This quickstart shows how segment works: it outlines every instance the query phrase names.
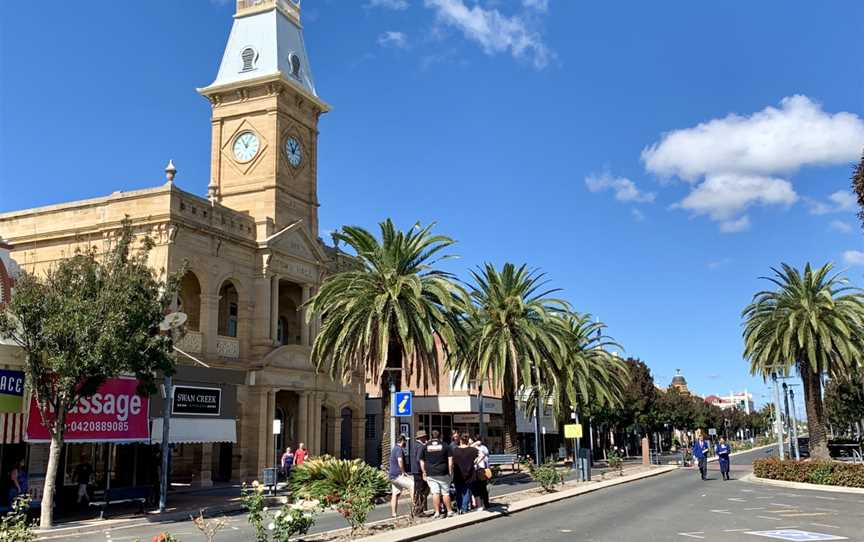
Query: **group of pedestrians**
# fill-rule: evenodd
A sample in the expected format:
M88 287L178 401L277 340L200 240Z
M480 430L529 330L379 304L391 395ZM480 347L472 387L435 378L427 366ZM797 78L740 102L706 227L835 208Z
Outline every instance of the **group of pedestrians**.
M707 461L711 448L710 443L704 439L704 437L701 433L693 444L692 455L697 461L702 481L707 480ZM721 475L723 480L730 480L730 455L732 451L731 445L727 443L725 437L721 436L715 446L713 451L717 454Z
M396 518L399 498L406 491L412 495L412 515L419 516L425 514L427 497L431 494L434 518L446 517L455 513L466 513L473 509L481 510L489 506L488 482L491 477L489 466L489 451L479 434L472 437L454 430L450 443L444 443L438 430L433 430L430 438L425 431L419 430L416 435L409 462L406 458L407 438L403 435L397 438L390 455L389 476L391 483L391 515Z
M300 442L295 451L290 447L286 448L280 459L280 468L282 476L287 480L290 476L293 467L302 465L309 456L308 451L304 443Z

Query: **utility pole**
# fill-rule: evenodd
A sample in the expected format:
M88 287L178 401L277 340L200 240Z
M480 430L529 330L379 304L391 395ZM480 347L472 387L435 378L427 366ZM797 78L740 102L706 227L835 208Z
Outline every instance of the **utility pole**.
M777 376L776 372L772 373L772 378L774 389L775 428L778 441L778 452L781 460L785 458L783 438L783 433L782 418L780 408L780 393Z

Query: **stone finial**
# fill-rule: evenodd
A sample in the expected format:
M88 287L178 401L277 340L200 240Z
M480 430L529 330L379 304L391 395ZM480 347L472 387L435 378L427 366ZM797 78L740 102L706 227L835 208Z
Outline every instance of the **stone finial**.
M169 162L165 169L166 177L168 184L173 184L175 176L176 176L177 170L174 164L173 165L173 160L169 159Z

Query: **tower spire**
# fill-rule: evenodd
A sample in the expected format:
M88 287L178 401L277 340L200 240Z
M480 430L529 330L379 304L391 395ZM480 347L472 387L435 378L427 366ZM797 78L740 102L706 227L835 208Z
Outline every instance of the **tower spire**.
M300 24L300 0L236 0L236 8L235 17L241 17L273 9L277 9L298 25Z

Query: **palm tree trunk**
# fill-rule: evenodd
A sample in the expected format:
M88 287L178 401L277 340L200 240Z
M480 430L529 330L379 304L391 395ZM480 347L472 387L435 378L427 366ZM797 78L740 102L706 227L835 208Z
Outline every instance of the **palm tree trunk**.
M381 468L385 470L389 470L389 461L392 444L390 436L391 414L392 401L389 386L388 378L382 377L380 390L381 396L382 427L381 444Z
M814 373L806 362L799 365L799 370L802 380L807 418L810 446L809 444L811 458L826 460L830 459L827 446L826 419L821 390L821 377L819 373Z
M504 381L502 402L504 454L518 454L519 450L517 425L516 418L516 395L514 383L511 377L505 376Z

